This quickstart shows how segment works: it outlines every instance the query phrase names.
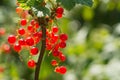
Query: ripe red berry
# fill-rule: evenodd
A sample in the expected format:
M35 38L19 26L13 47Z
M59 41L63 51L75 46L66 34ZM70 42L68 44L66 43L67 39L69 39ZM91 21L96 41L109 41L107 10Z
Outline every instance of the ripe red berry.
M58 41L59 36L57 35L52 35L50 41L50 43L54 44L54 43Z
M18 42L20 45L25 45L25 40L23 39L19 39Z
M56 60L52 60L51 63L52 67L53 66L59 65L58 64Z
M30 68L34 68L36 65L35 61L31 59L30 59L27 64L28 64L29 69Z
M29 47L30 46L34 45L34 39L31 37L27 37L26 39L26 43Z
M24 35L25 33L25 32L24 28L20 28L19 30L18 28L18 32L20 35Z
M56 57L59 56L60 51L58 50L53 50L52 53L52 55Z
M58 73L60 72L60 67L55 67L55 70L54 71Z
M30 22L33 27L35 24L35 20L31 20L31 22Z
M31 55L37 55L39 50L38 49L37 47L32 47L30 51Z
M51 45L47 43L46 46L46 50L51 50L52 49L52 45Z
M24 26L27 24L27 20L26 19L22 19L21 21L21 25Z
M28 31L33 32L34 32L34 29L32 25L29 25L27 28Z
M58 18L62 18L62 14L56 14L57 19Z
M66 41L68 38L69 37L65 34L64 33L60 34L60 40L62 41Z
M63 14L64 10L62 7L58 7L56 10L56 13L59 14Z
M57 33L58 31L58 27L54 26L53 28L52 26L52 31L53 33Z
M15 44L14 46L14 50L18 52L21 50L21 45L19 44Z
M36 23L35 26L35 28L39 28L40 27L38 23Z
M61 41L59 44L60 49L61 48L65 48L66 46L66 42Z
M16 41L16 36L15 35L12 35L8 36L8 41L10 44L14 44Z
M65 74L67 70L65 66L60 66L59 69L59 73L61 74Z
M62 62L64 62L66 59L65 55L61 54L60 53L59 57Z

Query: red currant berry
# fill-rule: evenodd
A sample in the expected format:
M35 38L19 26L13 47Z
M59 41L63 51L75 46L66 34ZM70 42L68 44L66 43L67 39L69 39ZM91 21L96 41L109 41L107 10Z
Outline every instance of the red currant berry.
M32 47L30 51L31 55L37 55L39 50L38 49L37 47Z
M31 25L34 26L35 24L35 20L31 20Z
M54 50L58 50L59 48L59 44L57 44L54 46Z
M52 53L52 55L56 57L59 56L60 51L58 50L53 50Z
M35 44L36 44L40 42L41 38L40 37L36 37L34 38Z
M27 24L27 20L26 19L22 19L21 21L21 25L24 26Z
M60 34L60 40L62 41L66 41L68 38L69 37L65 34L64 33Z
M61 60L63 63L66 59L65 55L61 54L62 55L59 55L60 60Z
M52 26L52 31L53 33L57 33L58 31L58 27L54 26L53 28Z
M16 41L16 36L12 35L8 36L8 41L10 44L14 44Z
M56 60L52 60L51 63L52 67L53 66L59 65L58 64Z
M46 50L51 50L52 48L52 46L50 44L46 44Z
M27 37L26 39L26 43L29 47L30 46L34 45L34 39L31 37Z
M14 46L14 50L18 52L22 49L21 48L20 44L15 44Z
M35 61L31 59L30 59L27 64L28 64L29 69L30 68L34 68L36 65Z
M34 32L34 29L32 25L29 25L27 28L28 31L33 32Z
M59 69L59 73L61 74L65 74L67 70L65 66L60 66Z
M60 72L60 67L56 67L54 71L58 73Z
M25 45L25 40L23 39L19 39L18 42L20 45Z
M24 35L25 33L25 32L24 28L20 28L18 31L18 32L20 35Z
M58 41L59 36L57 35L53 35L55 36L52 36L53 41L56 42Z
M58 7L56 10L56 13L59 14L63 14L64 10L62 7Z
M66 47L66 43L62 41L62 42L59 43L59 47L61 48L65 48Z
M62 18L62 14L56 14L57 19L58 18Z
M35 26L35 28L39 28L40 27L38 23L36 23Z

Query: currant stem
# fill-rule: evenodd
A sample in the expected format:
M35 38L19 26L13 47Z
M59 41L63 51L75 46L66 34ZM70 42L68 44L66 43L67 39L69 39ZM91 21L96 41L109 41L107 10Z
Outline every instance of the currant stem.
M41 65L43 57L45 52L46 44L46 29L45 25L43 25L41 26L42 32L42 41L41 50L40 51L38 60L35 71L35 75L34 80L39 80L39 77ZM38 20L39 24L41 23L39 22Z

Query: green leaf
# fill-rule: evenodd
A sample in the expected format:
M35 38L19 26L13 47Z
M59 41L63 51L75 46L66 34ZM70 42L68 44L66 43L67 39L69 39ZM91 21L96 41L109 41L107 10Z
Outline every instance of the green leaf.
M75 5L75 0L58 0L56 1L61 3L61 5L64 5L62 6L68 10L72 9Z
M29 0L17 0L19 4L20 3L25 3Z
M31 6L30 7L34 5L35 1L36 0L29 0L26 2L27 6Z
M72 9L76 4L81 4L86 5L91 7L93 5L93 1L91 0L57 0L57 2L61 3L62 6L68 10Z
M78 4L81 4L86 5L91 7L93 5L93 1L91 0L76 0L77 5Z

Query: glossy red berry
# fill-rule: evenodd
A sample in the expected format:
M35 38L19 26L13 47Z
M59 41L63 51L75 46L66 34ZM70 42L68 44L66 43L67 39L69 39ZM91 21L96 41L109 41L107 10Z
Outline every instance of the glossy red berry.
M27 20L26 19L22 19L21 21L21 25L24 26L27 24Z
M28 31L33 32L34 32L34 29L32 25L29 25L27 28Z
M40 27L38 23L36 23L35 26L35 28L39 28Z
M59 14L63 14L64 10L62 7L58 7L56 10L56 13Z
M65 34L64 33L60 34L60 40L62 41L66 41L68 38L69 37Z
M20 28L19 30L18 28L18 32L20 35L24 35L25 33L25 32L24 28Z
M60 51L58 50L53 50L52 53L52 55L56 57L59 56Z
M66 59L65 55L61 54L62 55L59 55L60 60L61 60L63 63Z
M66 46L66 42L61 41L59 44L60 49L61 48L65 48Z
M57 35L53 35L50 40L50 43L54 44L54 43L58 41L59 36Z
M35 20L31 20L31 22L30 22L33 27L35 24Z
M12 35L8 36L8 41L10 44L14 44L16 41L16 36L15 35Z
M60 66L59 69L59 73L61 74L65 74L67 70L65 66Z
M27 37L26 39L26 43L29 47L30 46L34 45L34 39L31 37Z
M59 29L57 28L59 27L54 26L53 28L52 26L52 31L53 33L57 33Z
M52 67L53 66L59 65L58 64L56 60L52 60L51 63Z
M28 64L29 69L30 68L34 68L36 65L35 61L31 59L30 59L27 64Z
M25 40L23 39L19 39L18 42L20 45L25 45Z
M58 18L62 18L62 14L56 14L57 19Z
M38 49L37 47L32 47L30 51L31 55L37 55L39 50Z
M51 50L52 49L52 45L48 44L46 44L46 50Z
M15 44L14 46L14 50L18 52L21 50L21 45L19 44Z
M54 71L58 73L60 72L60 67L59 66L55 67L55 70Z

